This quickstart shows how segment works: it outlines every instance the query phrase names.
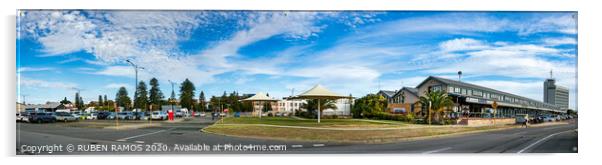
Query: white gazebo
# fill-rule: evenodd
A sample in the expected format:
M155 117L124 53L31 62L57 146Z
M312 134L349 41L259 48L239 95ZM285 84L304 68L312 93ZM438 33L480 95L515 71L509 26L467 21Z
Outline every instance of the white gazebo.
M333 92L318 84L319 85L316 85L312 88L298 95L293 97L295 99L317 99L318 101L318 107L317 111L318 119L318 123L320 123L320 99L331 99L350 98L350 96L339 95L339 94Z
M246 102L251 102L251 103L253 107L253 111L255 108L255 102L258 101L262 103L269 102L278 101L278 99L269 98L266 94L262 92L258 92L253 96L239 101ZM259 113L259 118L263 117L262 116L262 111L264 110L260 110Z

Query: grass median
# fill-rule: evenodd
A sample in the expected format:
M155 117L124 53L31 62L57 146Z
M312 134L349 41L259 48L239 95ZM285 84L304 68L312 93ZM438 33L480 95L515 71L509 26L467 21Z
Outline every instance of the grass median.
M261 119L255 118L226 118L223 123L217 123L204 129L204 131L217 134L233 136L266 139L304 141L310 141L352 143L381 143L417 139L442 135L480 131L511 127L512 126L492 126L474 127L452 126L436 126L418 125L399 122L395 122L376 120L336 119L330 119L322 120L320 124L313 120L299 120L288 118L265 118ZM346 128L353 128L352 130Z

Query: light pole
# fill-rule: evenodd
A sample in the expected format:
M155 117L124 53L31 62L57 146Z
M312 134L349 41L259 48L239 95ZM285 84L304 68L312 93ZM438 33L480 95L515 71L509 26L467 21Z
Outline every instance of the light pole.
M135 87L134 92L135 90L134 96L134 100L136 101L137 99L138 90L137 92L138 83L138 69L144 69L144 67L141 67L135 64L128 59L125 61L127 62L133 66L135 71Z

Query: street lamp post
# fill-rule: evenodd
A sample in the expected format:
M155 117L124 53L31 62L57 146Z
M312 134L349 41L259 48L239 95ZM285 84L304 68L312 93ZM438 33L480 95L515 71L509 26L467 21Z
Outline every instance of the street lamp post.
M138 99L137 98L138 90L137 92L138 82L138 69L144 69L144 67L141 67L135 64L128 59L125 61L129 63L134 67L135 73L135 79L134 100Z

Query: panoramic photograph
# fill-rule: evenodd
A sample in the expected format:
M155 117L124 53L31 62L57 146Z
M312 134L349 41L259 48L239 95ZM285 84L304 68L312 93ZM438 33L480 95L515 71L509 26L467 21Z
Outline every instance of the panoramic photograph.
M45 10L21 9L16 11L16 155L116 155L259 154L433 154L460 153L469 154L490 153L578 153L577 12L569 11L378 11L192 10Z

